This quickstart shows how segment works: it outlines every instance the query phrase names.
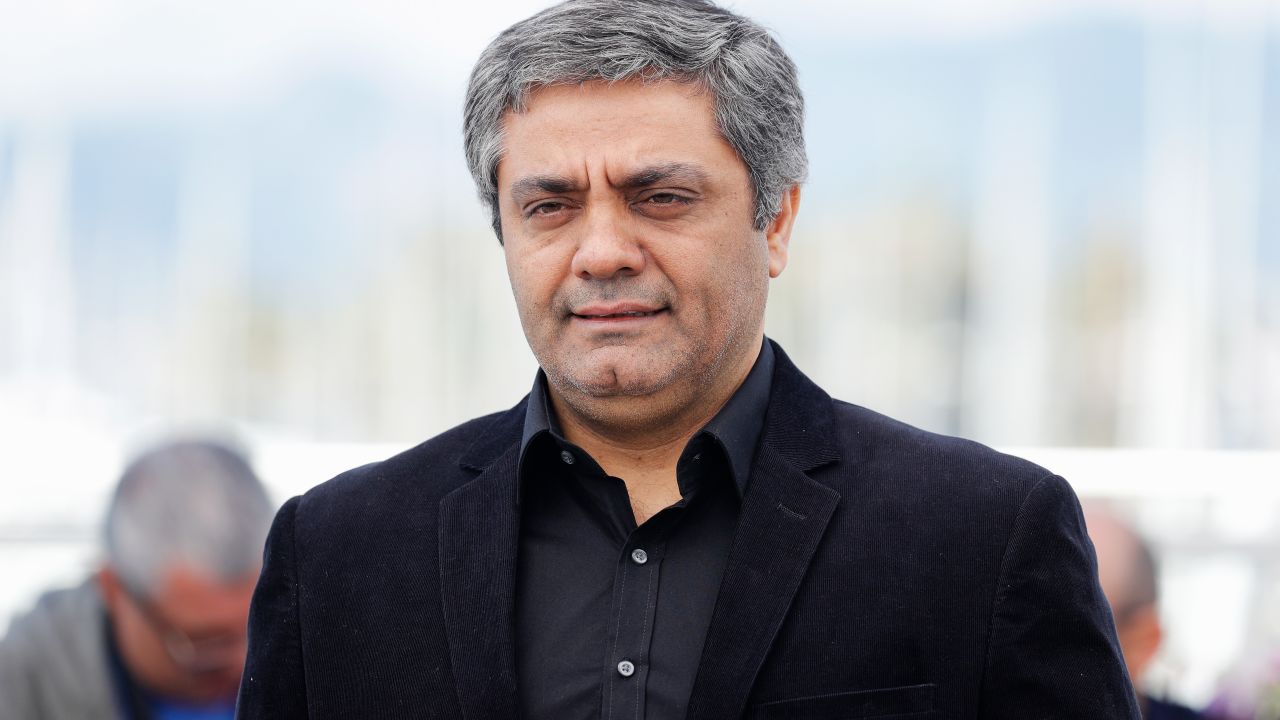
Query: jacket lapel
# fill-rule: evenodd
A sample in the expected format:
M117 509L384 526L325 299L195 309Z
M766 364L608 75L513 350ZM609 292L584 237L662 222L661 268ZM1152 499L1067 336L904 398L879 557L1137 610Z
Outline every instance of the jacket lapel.
M783 622L841 496L837 492L807 476L805 472L842 458L834 434L834 419L830 397L800 373L776 344L776 365L764 437L753 463L751 476L690 699L687 717L691 720L727 720L741 718L753 684Z
M472 447L461 461L465 467L485 467L479 476L446 496L440 503L439 539L441 592L446 636L464 719L519 718L514 645L514 594L518 539L517 468L520 443L504 427L522 404L481 435L481 447ZM499 442L507 448L495 460L491 454Z

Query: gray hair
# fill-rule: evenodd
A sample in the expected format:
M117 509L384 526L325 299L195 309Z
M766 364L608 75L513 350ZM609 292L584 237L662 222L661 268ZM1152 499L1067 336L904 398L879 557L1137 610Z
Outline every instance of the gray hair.
M257 570L273 510L265 489L242 454L224 445L202 441L180 441L163 444L137 457L124 472L116 488L107 513L104 533L106 560L129 590L144 597L153 594L167 569L177 566L191 567L226 583L240 579Z
M794 63L767 30L756 23L703 0L567 0L514 25L499 35L482 53L470 77L464 112L464 145L469 168L483 202L491 212L494 230L501 242L496 168L503 154L503 122L507 111L523 112L530 92L544 86L577 84L592 80L613 82L636 78L647 82L669 79L701 86L712 94L719 131L747 166L754 191L754 227L762 231L778 213L783 193L806 178L807 162L803 137L804 106Z

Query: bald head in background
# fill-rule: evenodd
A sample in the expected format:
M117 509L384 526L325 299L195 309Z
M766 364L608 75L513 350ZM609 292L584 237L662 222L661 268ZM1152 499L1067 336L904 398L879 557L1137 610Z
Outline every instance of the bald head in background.
M1100 505L1086 505L1084 509L1088 532L1095 546L1102 588L1111 606L1121 646L1130 675L1137 687L1159 647L1163 633L1159 620L1157 574L1154 558L1146 543L1110 509Z
M1100 584L1112 608L1118 639L1130 677L1137 692L1144 720L1200 720L1203 716L1197 711L1165 698L1155 697L1144 688L1143 680L1162 643L1164 630L1160 620L1158 574L1154 555L1146 541L1123 519L1108 507L1098 504L1085 504L1084 511L1087 529L1094 545L1098 563Z

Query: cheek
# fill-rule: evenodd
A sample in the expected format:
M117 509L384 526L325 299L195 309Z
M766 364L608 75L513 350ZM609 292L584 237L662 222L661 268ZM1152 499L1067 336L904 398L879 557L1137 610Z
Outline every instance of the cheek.
M563 274L560 269L558 260L549 252L534 253L509 250L505 253L509 279L518 310L522 318L526 322L542 320L544 316L550 316L550 308L559 284L559 279Z
M730 302L758 292L761 287L767 287L769 258L765 239L754 235L744 238L739 234L735 237L729 237L676 258L672 266L680 278L676 283L701 295L709 302ZM729 312L732 308L715 306L708 309L712 314Z

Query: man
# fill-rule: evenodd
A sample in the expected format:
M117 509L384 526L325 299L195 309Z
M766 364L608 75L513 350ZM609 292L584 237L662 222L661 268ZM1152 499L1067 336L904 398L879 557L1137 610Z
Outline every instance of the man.
M248 606L260 565L260 550L273 509L262 486L243 457L225 446L204 442L173 442L140 455L123 473L107 511L104 536L105 562L98 572L78 587L46 593L28 615L15 620L0 646L0 716L14 720L215 720L233 717L235 695L243 665Z
M1136 685L1141 682L1163 640L1163 630L1159 615L1156 564L1152 553L1146 542L1114 513L1102 506L1089 506L1085 512L1089 534L1096 549L1101 586L1111 606L1120 644L1130 677ZM1195 720L1201 716L1195 710L1139 692L1139 699L1144 720Z
M250 653L238 706L242 718L857 718L1137 718L1076 500L1065 482L1042 469L967 442L931 435L826 396L762 332L768 282L783 271L805 171L803 105L792 61L759 25L707 3L582 0L557 5L504 31L483 53L470 77L465 116L466 156L501 243L525 335L541 367L529 396L511 410L471 421L387 461L354 470L286 503L274 523L250 620Z

